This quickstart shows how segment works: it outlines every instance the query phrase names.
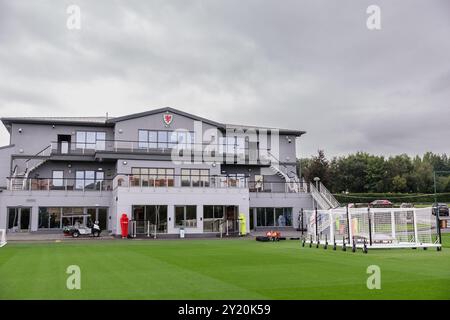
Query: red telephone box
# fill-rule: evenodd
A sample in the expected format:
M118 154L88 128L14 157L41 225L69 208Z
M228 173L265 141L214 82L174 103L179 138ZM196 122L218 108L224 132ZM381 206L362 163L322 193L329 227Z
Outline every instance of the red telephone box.
M120 219L121 229L122 238L127 238L128 236L128 227L129 221L128 216L124 213L123 213Z

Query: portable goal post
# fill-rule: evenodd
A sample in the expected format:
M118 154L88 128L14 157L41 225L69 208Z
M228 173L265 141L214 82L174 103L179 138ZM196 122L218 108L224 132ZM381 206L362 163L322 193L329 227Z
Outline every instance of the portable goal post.
M0 248L6 245L7 244L6 237L6 230L4 229L0 229Z
M307 231L305 241L310 241L316 245L324 244L370 249L405 248L420 248L435 247L440 251L441 245L439 219L432 214L432 207L427 208L339 208L327 210L304 210L304 216L307 226Z

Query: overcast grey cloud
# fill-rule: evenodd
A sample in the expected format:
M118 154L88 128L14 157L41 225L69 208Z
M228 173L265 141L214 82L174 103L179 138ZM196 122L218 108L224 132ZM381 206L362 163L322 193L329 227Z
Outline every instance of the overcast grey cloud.
M221 122L261 125L306 130L307 134L299 140L301 156L310 156L320 147L330 156L362 151L388 155L401 153L450 152L450 1L325 1L275 0L135 1L43 1L0 1L0 116L98 116L107 113L116 116L167 106L173 107ZM371 31L366 28L366 9L371 3L381 7L382 30ZM81 30L66 29L67 7L70 3L81 7ZM0 145L8 144L6 129L0 130Z

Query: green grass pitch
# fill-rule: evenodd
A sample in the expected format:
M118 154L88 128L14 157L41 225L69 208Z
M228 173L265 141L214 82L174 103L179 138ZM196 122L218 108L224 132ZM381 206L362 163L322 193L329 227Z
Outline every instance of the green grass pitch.
M444 249L439 253L435 249L417 250L408 249L371 251L367 254L347 252L301 247L300 242L287 240L276 243L262 243L247 239L207 240L172 240L132 241L128 240L102 241L65 241L58 243L11 243L0 249L0 299L450 299L450 234L444 234ZM70 265L78 265L81 269L81 290L67 290L66 285L66 268ZM381 290L370 290L365 286L368 275L365 271L369 265L378 265L381 269Z

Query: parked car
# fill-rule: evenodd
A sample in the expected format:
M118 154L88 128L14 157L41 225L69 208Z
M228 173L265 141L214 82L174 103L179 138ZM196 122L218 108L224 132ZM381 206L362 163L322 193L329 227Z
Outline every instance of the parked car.
M400 208L414 208L414 205L411 203L402 203L400 206Z
M432 214L435 215L436 215L437 212L439 212L439 216L449 216L449 209L447 204L443 203L434 203L432 209Z
M370 203L371 207L376 208L392 208L393 206L392 202L391 202L388 200L375 200Z

